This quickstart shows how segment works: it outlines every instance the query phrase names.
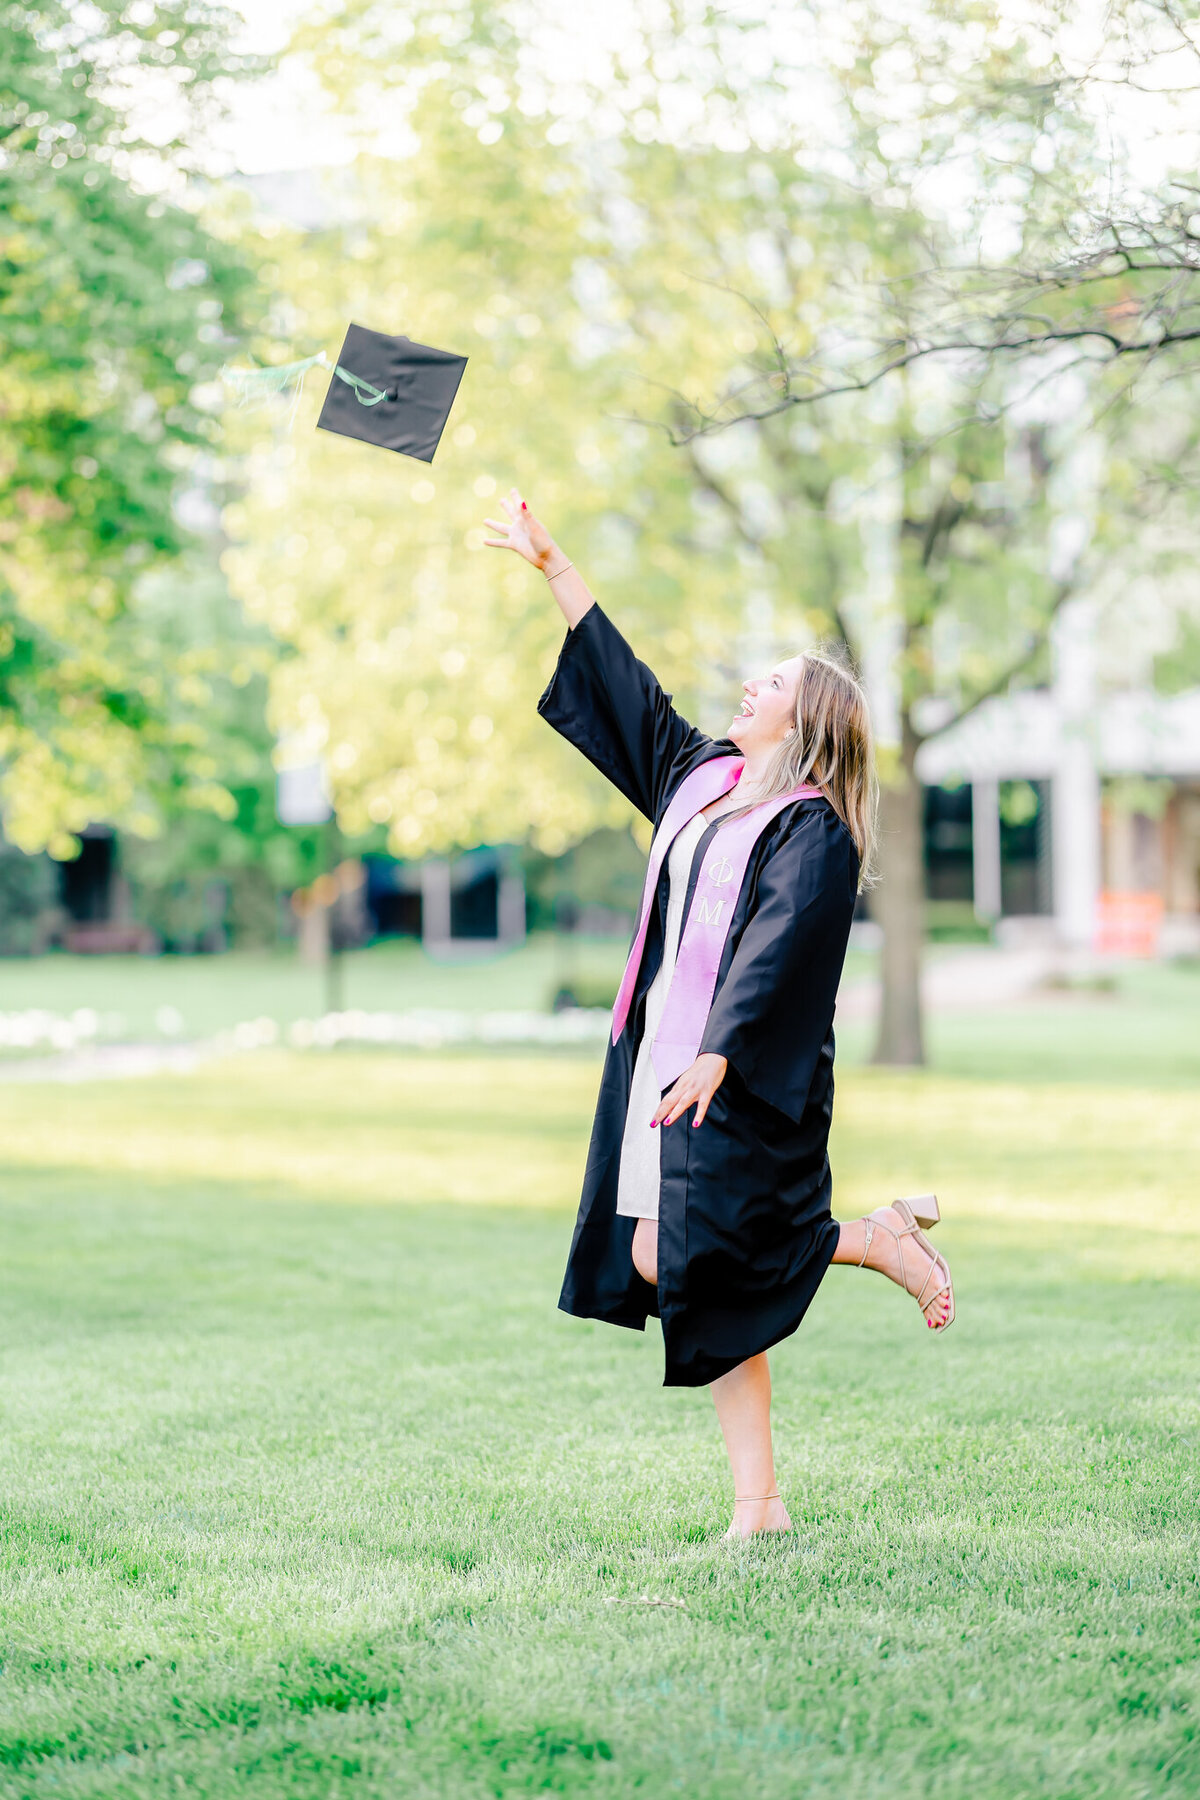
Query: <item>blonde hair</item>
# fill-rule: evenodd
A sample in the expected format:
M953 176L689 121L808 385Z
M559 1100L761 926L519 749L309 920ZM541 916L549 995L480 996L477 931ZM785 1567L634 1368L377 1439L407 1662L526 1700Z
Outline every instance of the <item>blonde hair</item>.
M873 884L878 790L870 715L865 691L855 671L838 651L823 647L815 652L806 652L797 686L793 729L776 752L760 799L773 798L807 782L820 788L849 831L859 855L859 890Z

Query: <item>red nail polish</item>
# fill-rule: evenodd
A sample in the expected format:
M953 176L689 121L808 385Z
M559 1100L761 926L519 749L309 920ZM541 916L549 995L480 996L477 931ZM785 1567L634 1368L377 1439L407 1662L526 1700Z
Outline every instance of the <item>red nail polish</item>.
M522 510L528 510L526 503L522 502Z

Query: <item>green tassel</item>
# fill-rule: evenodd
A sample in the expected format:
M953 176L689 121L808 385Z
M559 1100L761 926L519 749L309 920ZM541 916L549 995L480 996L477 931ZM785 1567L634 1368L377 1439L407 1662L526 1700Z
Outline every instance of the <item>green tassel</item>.
M378 389L368 382L345 369L339 365L335 365L334 374L352 388L359 403L368 406L373 406L388 397L386 392Z
M297 383L293 406L293 416L301 394L305 375L313 366L329 367L324 351L305 359L287 364L255 368L237 368L227 365L220 371L221 378L236 396L240 408L251 408L265 404ZM335 365L332 373L350 387L359 403L365 406L374 406L388 397L387 393L340 365Z

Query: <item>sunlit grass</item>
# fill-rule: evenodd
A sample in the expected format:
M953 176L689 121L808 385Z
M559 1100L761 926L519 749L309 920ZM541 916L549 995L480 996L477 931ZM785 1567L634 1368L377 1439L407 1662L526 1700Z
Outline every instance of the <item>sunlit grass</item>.
M788 1543L724 1550L728 1482L706 1395L663 1390L657 1341L565 1319L553 1309L585 1147L596 1067L569 1058L256 1055L176 1079L82 1087L0 1088L4 1224L0 1468L4 1509L0 1796L504 1796L529 1792L906 1797L958 1788L978 1800L1191 1794L1200 1782L1196 1458L1200 1435L1200 1215L1193 1199L1200 1112L1188 1092L992 1084L864 1071L841 1076L834 1154L840 1213L928 1184L943 1192L961 1319L942 1343L922 1333L915 1308L873 1276L832 1271L802 1332L775 1356L781 1475L798 1530Z
M511 1206L566 1207L580 1186L598 1077L595 1061L575 1055L302 1055L281 1050L203 1066L190 1076L55 1089L0 1088L0 1127L8 1167L57 1168L251 1185L326 1202L453 1201ZM949 1080L914 1072L846 1070L839 1077L833 1155L839 1210L852 1216L898 1193L943 1187L953 1217L980 1221L1137 1227L1120 1253L1142 1265L1141 1234L1178 1233L1180 1255L1200 1228L1196 1191L1197 1100L1193 1092Z

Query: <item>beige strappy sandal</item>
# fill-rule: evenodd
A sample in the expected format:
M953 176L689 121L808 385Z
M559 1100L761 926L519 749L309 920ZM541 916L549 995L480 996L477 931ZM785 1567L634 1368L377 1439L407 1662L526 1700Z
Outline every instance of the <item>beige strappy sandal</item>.
M940 1208L935 1194L904 1197L902 1201L892 1203L898 1208L902 1204L910 1208L918 1226L925 1230L932 1229L940 1220Z
M881 1230L892 1236L897 1246L902 1285L908 1292L907 1275L904 1260L903 1240L909 1236L931 1260L930 1270L918 1293L914 1297L922 1313L943 1294L949 1294L949 1311L942 1323L930 1327L937 1333L943 1333L955 1320L955 1299L952 1279L947 1262L929 1241L921 1227L934 1224L941 1217L935 1196L929 1195L910 1200L898 1199L891 1204L903 1221L903 1229L899 1231L881 1221L868 1216L864 1221L864 1250L859 1266L865 1266L875 1231Z

